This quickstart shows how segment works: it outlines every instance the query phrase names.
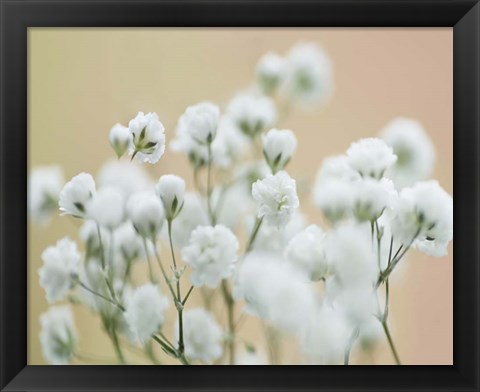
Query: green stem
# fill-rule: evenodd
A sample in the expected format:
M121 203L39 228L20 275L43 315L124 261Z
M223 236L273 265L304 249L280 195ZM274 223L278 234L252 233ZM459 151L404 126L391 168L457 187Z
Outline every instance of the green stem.
M216 220L213 211L211 203L211 196L212 192L211 183L211 172L212 160L211 147L211 143L208 143L207 147L208 153L207 174L207 203L208 213L210 220L211 224L214 225Z
M125 308L118 302L116 302L105 296L91 289L82 282L80 281L78 281L80 286L92 294L97 296L119 308L121 311L125 311Z
M226 280L224 279L221 284L223 296L227 307L228 329L229 333L228 340L229 362L230 365L233 365L235 361L235 332L234 309L234 301L232 296L228 288Z
M190 295L194 288L193 284L188 291L182 302L182 306L183 304L184 306L187 301Z
M396 349L392 338L386 321L383 321L382 324L384 331L386 336L393 355L396 363L397 365L401 365L401 362L398 354Z
M110 335L115 351L116 354L120 364L126 364L126 362L122 351L121 348L116 330L112 328Z
M344 365L349 365L349 362L351 351L355 342L359 335L359 328L355 328L350 338L347 346L345 351L344 358Z
M154 244L154 253L158 264L160 268L165 281L171 293L174 300L174 302L177 306L178 300L174 290L164 268L159 255L156 244Z
M255 240L263 221L264 217L263 216L260 218L257 217L255 222L253 230L247 243L246 250L246 252L244 253L249 253L251 250L253 246Z
M104 275L106 285L113 300L118 303L119 301L117 300L115 292L111 284L107 275L105 257L105 252L102 239L100 229L100 227L97 223L96 228L97 226L97 231L99 242L100 249L101 253L101 260L102 270L105 275L105 277Z
M153 274L152 262L151 261L148 248L147 243L145 238L143 238L143 242L148 266L149 278L152 283L155 283L156 281Z

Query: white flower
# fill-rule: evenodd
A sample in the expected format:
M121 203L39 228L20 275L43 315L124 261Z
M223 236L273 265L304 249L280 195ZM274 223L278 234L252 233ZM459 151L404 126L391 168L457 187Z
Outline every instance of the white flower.
M313 197L315 205L322 210L325 216L330 222L335 223L350 216L353 206L353 185L351 181L340 180L332 178L332 179L320 181L315 184Z
M114 243L118 249L118 252L126 262L131 262L135 260L144 254L144 248L143 243L141 238L135 230L133 226L130 222L125 222L116 229L114 233Z
M179 248L183 248L187 245L193 230L199 226L209 224L209 219L206 211L197 195L193 193L186 193L184 199L184 204L182 209L175 219L175 222L172 226L172 241L174 245ZM161 237L168 241L168 235L166 225L164 231Z
M165 321L165 311L168 307L168 300L161 292L158 286L150 284L146 284L135 289L131 297L126 305L125 318L131 330L137 337L142 342L150 338L154 334L160 330Z
M192 361L199 360L207 362L211 362L219 358L223 354L222 340L223 336L222 329L210 314L201 308L195 308L184 311L183 318L183 333L185 349L185 356ZM176 338L178 341L178 327L175 328L176 334Z
M73 178L65 185L60 193L59 200L59 205L62 215L72 215L81 218L86 218L86 205L94 196L96 192L95 183L92 176L90 174L82 172Z
M273 173L283 169L287 165L296 149L297 141L294 133L290 130L284 130L272 129L262 136L263 148L263 153L265 158Z
M333 304L335 309L340 312L343 312L345 317L354 325L359 326L368 320L373 316L378 316L378 304L376 296L371 284L353 284L355 285L337 287L338 290L331 290L327 285L327 295Z
M40 285L46 292L47 299L49 303L62 300L67 292L76 284L76 275L78 274L80 259L80 255L78 251L76 243L70 240L67 236L57 242L56 246L50 246L44 250L41 256L43 263L42 267L38 271L40 279Z
M154 164L160 159L164 152L165 148L165 129L163 125L160 121L157 114L152 112L145 114L143 112L139 112L136 117L129 122L129 129L132 135L133 139L129 152L132 157L136 157L139 162L144 163L148 162Z
M117 156L119 158L124 155L124 154L128 149L132 141L132 135L129 128L117 123L111 129L109 135L109 141Z
M345 155L340 155L338 156L334 156L328 157L324 159L316 177L316 183L319 183L330 180L341 180L349 182L355 181L361 178L358 172L352 169L349 164L348 159Z
M299 200L296 191L296 182L284 171L280 171L273 175L267 175L264 179L256 181L252 186L252 195L258 206L258 218L264 217L268 224L281 227L288 223L295 209L299 208Z
M199 144L206 145L212 142L215 138L219 121L220 113L218 106L208 102L203 102L198 104L190 106L186 109L184 114L179 118L179 126L183 126L190 138Z
M396 162L397 157L394 153L392 148L386 144L383 140L376 138L365 138L351 144L351 145L347 151L348 161L350 166L364 177L368 176L379 179L383 176L387 169Z
M110 237L108 230L101 226L99 231L97 225L93 220L88 220L80 227L79 234L80 238L85 245L86 251L86 257L87 259L92 256L96 256L101 257L101 252L100 241L98 232L100 231L102 245L104 249L109 249Z
M330 97L332 90L332 66L329 58L322 48L312 43L298 44L291 49L287 57L287 71L283 87L283 91L289 98L293 102L306 105L317 103L323 103L326 99Z
M58 166L53 165L51 166L40 166L33 168L30 174L28 182L28 208L30 217L35 221L39 223L46 223L58 207L58 201L59 195L64 183L63 170Z
M436 182L438 181L430 181L420 182L409 188L405 188L400 192L398 200L394 208L394 216L392 222L392 233L396 239L408 246L411 242L415 240L414 245L427 254L435 257L444 256L447 252L447 246L453 236L453 198Z
M219 167L225 168L242 158L250 145L249 140L235 125L231 118L227 115L223 115L220 119L216 138L212 144L212 148L213 164Z
M135 229L142 237L155 240L161 229L165 218L163 206L161 201L154 193L146 192L140 192L132 195L129 199L126 206L127 214Z
M326 277L329 272L330 267L326 258L323 242L325 237L325 234L321 228L316 225L310 225L304 230L294 236L290 241L285 251L286 260L288 261L305 272L310 279L315 281Z
M216 222L224 225L234 230L242 223L243 217L255 207L251 195L251 185L247 186L245 182L240 179L234 182L231 186L223 188L218 187L214 188L211 197L211 201L214 211L216 211Z
M376 316L372 316L361 324L358 338L361 345L364 349L369 350L373 348L384 336L384 331L381 323Z
M89 217L95 221L101 226L106 228L112 230L119 226L122 222L124 218L124 213L125 201L123 195L116 188L101 188L96 194L87 204L87 212Z
M293 332L299 329L314 305L314 293L309 281L296 269L285 263L281 255L255 251L249 253L241 264L236 277L233 293L235 298L244 300L246 304L246 312L257 316L271 323L275 326L287 332Z
M107 161L101 168L96 178L99 189L105 187L118 189L126 199L133 193L146 190L151 188L152 182L151 178L145 170L143 166L137 165L132 162L114 160L116 161Z
M182 178L175 175L162 175L158 183L155 188L157 194L162 201L166 214L167 219L173 220L179 213L183 207L185 190L185 182Z
M257 83L265 94L270 95L275 92L282 82L285 76L286 66L286 62L284 58L274 53L267 53L262 56L257 65L256 70L256 75Z
M271 127L275 122L277 118L276 108L270 98L262 96L256 96L249 93L238 94L229 104L227 110L230 117L239 129L245 134L251 137L253 137Z
M372 239L367 235L368 231L364 230L365 226L359 225L346 225L338 227L327 233L325 240L325 250L327 259L338 282L344 287L355 285L373 284L376 279L378 271L377 260L371 245Z
M413 185L415 182L428 179L432 172L435 159L435 152L433 144L420 123L412 119L399 117L394 119L388 123L382 131L381 135L385 142L392 147L394 152L398 158L394 165L387 171L387 176L392 179L397 187L400 188Z
M74 324L73 315L69 307L65 306L56 306L51 308L40 316L40 322L41 326L40 339L44 358L51 364L56 365L66 365L73 359L77 338Z
M325 364L338 364L342 361L352 331L348 322L343 316L343 314L327 306L323 306L312 314L308 321L302 337L302 343L303 351L307 357L316 363Z
M192 233L188 245L182 249L182 257L186 263L192 268L191 281L193 285L198 286L206 285L212 288L216 288L222 279L230 277L233 272L239 246L238 241L230 229L222 225L213 226L198 226Z
M368 177L366 177L354 183L353 192L354 190L354 216L360 221L373 221L378 219L386 208L390 208L394 202L397 195L391 180L383 178L378 181Z

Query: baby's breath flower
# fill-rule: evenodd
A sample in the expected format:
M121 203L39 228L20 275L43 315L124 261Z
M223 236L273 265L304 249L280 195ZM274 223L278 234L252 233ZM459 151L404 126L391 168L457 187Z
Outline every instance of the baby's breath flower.
M192 233L188 245L182 249L182 256L185 261L192 269L191 280L193 285L198 286L206 285L212 288L217 287L221 280L232 275L237 258L237 254L239 246L238 241L230 229L222 225L213 226L198 226Z
M277 114L275 106L270 98L262 96L256 96L250 93L238 94L230 103L227 110L230 117L239 129L246 135L252 138L270 128L275 122L277 118Z
M394 202L397 195L391 180L383 178L378 181L366 176L353 184L354 202L353 201L354 206L353 211L356 218L360 221L373 221L378 219L386 208L390 208Z
M165 311L168 307L168 300L161 292L158 286L150 284L146 284L135 289L131 297L126 305L125 318L131 330L141 342L144 342L161 329L165 321Z
M263 148L263 153L265 158L273 173L284 169L292 157L297 145L297 141L294 133L290 130L284 130L272 129L262 136Z
M90 174L82 172L73 178L65 185L60 193L59 200L59 206L62 215L70 215L81 218L85 218L87 216L86 211L87 204L94 196L96 192L95 182Z
M43 263L42 267L38 271L40 279L40 285L46 292L48 302L51 303L62 300L67 292L74 287L77 282L76 277L79 271L80 255L78 251L76 243L70 240L67 236L57 242L56 246L50 246L44 250L41 256Z
M435 159L435 152L433 144L420 123L415 120L401 117L394 119L387 124L381 133L382 137L388 145L392 147L394 152L398 158L394 165L391 166L386 175L393 180L396 186L400 189L404 187L413 185L415 182L428 179L432 172Z
M349 164L347 156L343 155L335 156L328 157L324 159L316 177L316 184L326 181L334 179L335 180L340 180L350 182L355 181L361 178L358 172L352 169Z
M189 360L193 361L197 360L204 361L209 363L217 359L222 355L223 351L222 343L223 333L221 328L210 313L201 308L193 308L185 311L183 317L183 333L185 349L185 355ZM177 319L176 338L178 341L178 321Z
M44 358L51 364L56 365L66 365L73 359L77 338L74 324L73 315L69 307L65 306L56 306L51 308L40 316L40 322L41 326L40 339Z
M54 165L50 166L40 166L33 168L30 174L28 182L28 209L31 219L39 223L46 223L57 209L59 195L64 183L63 171L59 166Z
M397 157L394 153L392 148L386 144L383 140L376 138L365 138L351 144L351 145L347 151L349 165L361 175L361 176L366 177L368 176L377 179L382 178L387 169L397 161Z
M133 138L129 153L132 157L136 157L139 162L144 163L156 163L160 159L164 152L165 148L165 129L163 125L160 121L157 114L152 112L145 114L143 112L139 112L136 117L129 122L129 129Z
M279 227L281 227L288 223L293 213L299 206L299 200L296 191L296 182L284 171L280 171L273 175L268 175L262 180L256 181L252 186L252 195L254 199L258 204L258 218L264 218L270 224Z
M127 214L137 232L143 237L154 241L162 228L165 217L162 203L158 197L154 193L146 192L140 192L132 195L129 199L126 206Z
M311 280L316 281L324 278L328 275L330 267L326 258L324 246L323 242L325 237L325 234L321 228L316 225L310 225L304 230L295 235L290 241L285 251L286 260L306 273L306 274Z
M136 165L127 161L120 161L116 160L106 162L101 168L96 178L99 189L104 188L114 188L121 192L126 199L133 193L146 190L151 188L152 180L142 165Z
M132 222L125 222L117 228L114 232L114 243L117 248L117 253L122 257L125 262L131 262L142 256L144 253L144 248L141 237L138 234L131 223Z
M398 200L394 208L394 216L392 220L392 232L395 238L400 241L405 245L409 245L415 239L414 245L427 254L435 257L444 256L447 252L447 247L453 236L453 198L435 181L430 181L420 182L410 188L405 188L400 192Z
M86 258L93 257L100 257L102 249L101 249L99 236L98 232L100 231L101 241L104 249L109 249L110 235L107 229L103 227L98 228L96 222L92 220L87 220L80 228L79 232L79 236L85 245L86 251Z
M331 96L332 88L332 69L331 62L329 58L322 48L312 43L307 43L294 46L290 51L287 57L287 68L283 90L284 94L293 102L303 105L309 105L317 103L322 103Z
M206 145L212 143L216 135L220 114L219 107L209 102L203 102L195 105L189 106L179 120L179 126L183 127L192 140L201 145Z
M286 66L286 62L284 58L274 53L267 53L262 56L257 65L256 70L256 79L259 86L265 94L270 95L274 93L282 83L285 76Z
M117 123L111 129L109 135L109 141L117 156L119 158L124 155L127 150L132 142L132 135L129 128Z
M159 181L155 188L157 194L161 200L168 220L172 220L179 214L183 207L185 190L185 181L180 177L170 174L170 175L162 175Z
M349 217L353 207L353 191L354 187L352 183L353 182L331 178L332 179L320 181L315 184L313 197L315 205L322 210L325 216L330 222L335 223Z
M87 204L87 215L101 226L106 228L112 230L119 226L122 222L124 218L124 213L125 203L123 195L116 188L101 188L96 194Z

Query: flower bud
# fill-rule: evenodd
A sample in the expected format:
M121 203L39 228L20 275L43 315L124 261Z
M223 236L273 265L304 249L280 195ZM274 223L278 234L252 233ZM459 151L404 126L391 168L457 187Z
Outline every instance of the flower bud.
M156 192L162 201L166 216L168 220L173 220L180 212L183 207L185 190L185 182L182 178L175 175L163 175L156 186Z
M130 144L132 139L132 135L127 127L121 125L117 123L111 128L109 136L109 141L117 156L119 158L124 155L128 148Z
M288 130L282 130L272 129L263 136L263 153L265 158L273 173L283 170L290 160L296 148L297 143L296 138L292 131Z
M210 144L216 136L220 113L218 106L208 102L202 102L188 107L185 112L180 118L179 123L183 126L190 137L197 143L204 145Z
M278 88L282 82L285 75L286 65L285 59L278 55L274 53L266 53L260 60L257 66L256 71L256 75L257 81L259 86L265 94L270 95L274 93Z
M163 225L164 217L164 210L161 202L154 194L147 192L139 192L130 197L127 203L127 213L135 229L139 234L141 236L148 239L155 240Z

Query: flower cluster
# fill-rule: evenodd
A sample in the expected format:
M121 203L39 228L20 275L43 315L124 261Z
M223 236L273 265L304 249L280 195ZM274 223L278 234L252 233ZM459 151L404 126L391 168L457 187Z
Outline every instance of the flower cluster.
M190 184L177 174L164 174L154 180L142 164L156 164L166 152L166 131L157 114L140 112L124 126L116 123L106 136L118 160L105 162L96 176L82 172L65 183L62 170L57 166L34 167L29 178L29 213L33 221L46 224L55 213L82 221L77 241L65 237L43 251L39 279L51 308L41 316L40 340L46 361L55 365L80 361L72 310L66 303L84 304L98 316L104 331L112 343L118 363L130 363L126 345L144 349L147 362L175 361L182 364L244 364L281 363L280 348L283 334L295 339L306 363L327 364L348 363L352 348L371 350L387 333L397 363L399 359L389 331L389 278L412 248L436 258L445 255L453 235L453 199L436 181L429 179L435 158L433 145L422 126L415 119L395 118L379 134L353 142L342 155L324 158L312 187L312 203L323 212L324 223L315 222L299 210L307 202L297 195L297 185L290 162L294 161L298 142L294 129L279 129L279 123L294 107L326 103L332 92L332 64L324 50L313 44L299 44L285 56L267 52L258 62L253 87L236 94L224 106L205 101L189 106L179 118L169 150L186 155L194 181ZM267 332L268 361L260 342L248 342L242 336L241 325L244 318L260 319ZM195 296L202 305L190 308L190 297ZM128 153L130 159L119 160Z

